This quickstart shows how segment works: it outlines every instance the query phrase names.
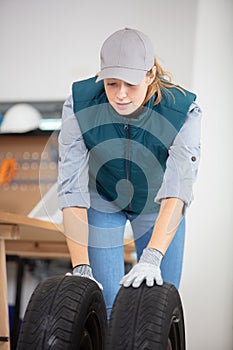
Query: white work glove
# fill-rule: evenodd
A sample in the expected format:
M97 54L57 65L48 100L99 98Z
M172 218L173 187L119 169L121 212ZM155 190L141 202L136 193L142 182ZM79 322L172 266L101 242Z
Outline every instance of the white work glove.
M103 288L102 284L97 281L93 276L92 270L90 265L84 264L80 264L82 265L78 265L73 268L72 273L68 273L65 275L73 276L77 276L84 277L88 278L92 280L97 284L101 291Z
M138 288L145 279L147 287L152 287L155 281L157 285L163 285L163 280L161 274L160 266L163 256L163 254L157 250L153 248L145 248L141 257L138 263L121 279L120 284L124 286L124 287L128 287L132 285L133 288Z

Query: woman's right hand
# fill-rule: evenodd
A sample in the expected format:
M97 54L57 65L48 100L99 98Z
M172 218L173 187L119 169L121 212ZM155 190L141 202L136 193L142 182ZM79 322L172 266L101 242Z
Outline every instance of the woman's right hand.
M88 278L92 280L97 283L97 284L101 291L103 290L103 288L102 284L97 281L94 277L92 271L91 266L87 264L82 264L75 266L72 271L72 275L71 273L67 273L66 275L70 275L84 277Z

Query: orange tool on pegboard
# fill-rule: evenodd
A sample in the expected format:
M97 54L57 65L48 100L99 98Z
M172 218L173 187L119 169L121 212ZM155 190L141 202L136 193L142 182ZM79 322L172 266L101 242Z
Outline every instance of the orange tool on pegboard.
M9 183L14 177L16 169L16 162L15 158L5 158L4 160L3 158L0 168L0 185L4 185Z

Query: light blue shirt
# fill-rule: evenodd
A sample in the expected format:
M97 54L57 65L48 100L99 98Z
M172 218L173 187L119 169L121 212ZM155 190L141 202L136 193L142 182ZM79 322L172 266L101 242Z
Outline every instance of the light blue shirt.
M65 102L63 108L61 129L58 140L59 142L59 157L58 180L58 201L60 209L73 206L90 208L90 195L88 185L89 178L88 173L89 152L85 145L77 119L73 111L73 99L71 95ZM187 208L193 200L193 185L197 175L200 156L201 110L195 102L190 105L185 122L177 135L168 151L169 155L166 164L166 168L162 184L155 198L155 202L160 203L162 199L172 197L181 199Z

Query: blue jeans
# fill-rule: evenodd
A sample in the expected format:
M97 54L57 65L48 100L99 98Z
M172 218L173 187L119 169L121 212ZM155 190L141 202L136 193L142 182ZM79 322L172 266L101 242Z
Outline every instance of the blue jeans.
M146 214L140 215L132 214L122 211L112 210L112 205L110 202L105 211L97 210L95 205L88 210L89 234L89 257L94 276L103 286L103 293L106 305L108 318L109 318L114 300L120 287L119 282L125 273L124 268L124 234L126 221L129 220L132 226L134 242L138 261L143 250L149 242L158 213ZM175 236L162 260L161 266L161 270L164 281L171 283L178 289L180 281L182 268L184 246L185 228L185 219L183 218L178 228Z

